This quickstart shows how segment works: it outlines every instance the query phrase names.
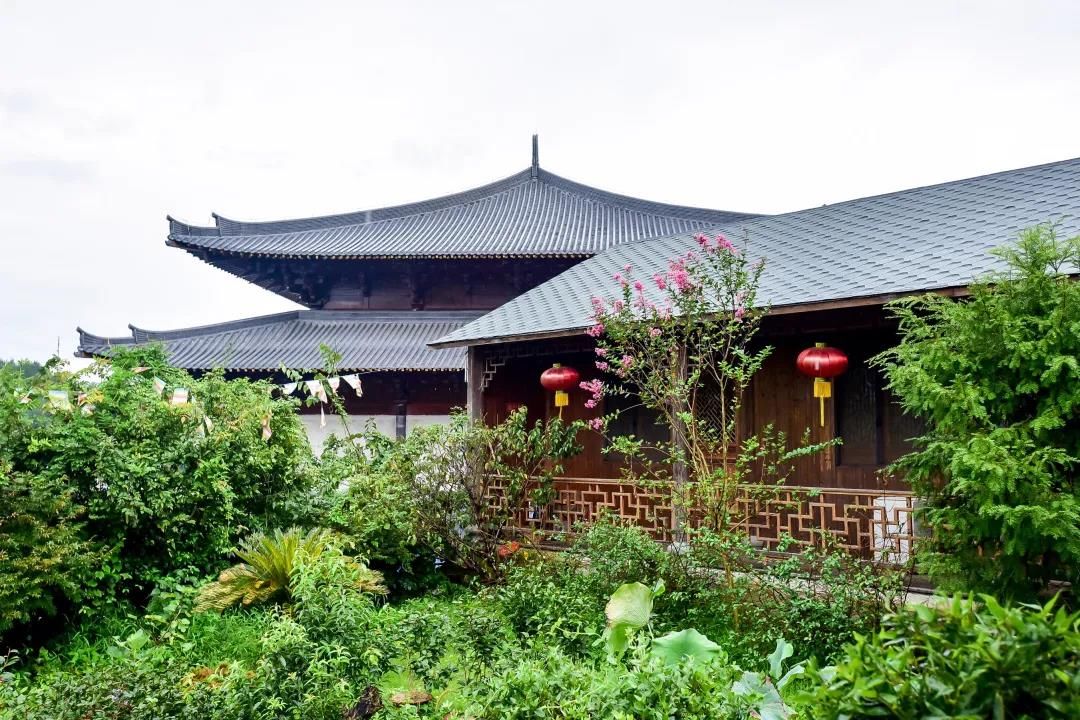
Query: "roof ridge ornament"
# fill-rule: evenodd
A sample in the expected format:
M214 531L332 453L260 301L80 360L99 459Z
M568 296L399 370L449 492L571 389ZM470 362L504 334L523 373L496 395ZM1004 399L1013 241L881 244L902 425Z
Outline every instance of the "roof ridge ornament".
M538 177L539 163L538 156L539 158L538 147L538 134L532 134L532 155L531 176L534 180Z

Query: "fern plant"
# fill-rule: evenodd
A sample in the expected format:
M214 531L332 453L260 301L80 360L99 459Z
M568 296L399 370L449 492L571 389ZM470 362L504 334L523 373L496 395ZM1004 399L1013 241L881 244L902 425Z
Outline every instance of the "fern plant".
M196 612L221 611L238 604L246 607L269 602L288 604L292 599L292 580L297 566L304 562L316 563L320 562L339 563L353 572L355 589L365 593L382 594L386 592L381 574L341 552L336 535L331 531L320 528L310 530L305 533L300 528L291 528L285 531L277 530L271 535L259 534L250 537L235 554L243 561L223 571L216 580L209 583L201 589L195 607Z

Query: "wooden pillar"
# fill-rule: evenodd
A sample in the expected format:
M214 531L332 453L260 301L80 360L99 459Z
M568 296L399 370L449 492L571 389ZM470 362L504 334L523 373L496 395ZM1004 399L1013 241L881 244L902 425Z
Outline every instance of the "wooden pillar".
M396 390L395 394L396 398L395 405L395 435L397 439L404 439L407 433L407 416L408 392L405 383L400 378L395 382Z
M466 376L467 414L470 420L479 421L483 420L483 394L481 386L482 376L482 360L478 346L468 346L467 351L465 372Z

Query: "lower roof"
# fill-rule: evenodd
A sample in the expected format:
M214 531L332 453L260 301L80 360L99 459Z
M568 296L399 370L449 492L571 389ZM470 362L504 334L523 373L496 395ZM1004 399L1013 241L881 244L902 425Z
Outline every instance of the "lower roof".
M483 313L454 311L345 311L298 310L205 326L167 331L152 331L130 326L132 336L106 337L90 334L79 328L78 357L107 356L113 348L163 343L173 365L189 370L221 369L246 372L272 372L284 367L305 371L325 365L319 348L322 343L343 356L338 368L344 372L385 371L462 371L465 365L465 354L463 349L435 349L428 347L429 343L479 317Z
M790 213L717 224L704 232L722 233L738 244L745 242L750 255L767 260L757 297L775 311L807 309L826 303L888 297L922 291L966 287L975 278L1002 265L989 251L1015 239L1021 230L1042 223L1055 223L1061 236L1080 234L1080 158L860 199ZM612 276L628 265L633 267L633 277L652 287L651 276L667 271L669 260L696 248L693 232L616 246L577 265L434 343L443 347L506 342L576 333L591 324L591 296L614 297L619 289Z

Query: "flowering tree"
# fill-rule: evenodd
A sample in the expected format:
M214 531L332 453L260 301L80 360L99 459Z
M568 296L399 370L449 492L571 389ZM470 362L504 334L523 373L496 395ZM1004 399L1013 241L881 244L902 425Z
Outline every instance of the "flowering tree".
M720 532L739 522L735 501L739 486L753 479L762 484L778 484L790 474L794 458L823 449L824 444L808 445L807 435L795 449L789 449L786 436L767 427L740 440L740 408L751 380L772 350L753 341L768 308L758 305L757 294L764 261L751 262L743 251L723 236L696 236L699 249L669 260L667 272L659 272L646 281L636 278L630 264L613 276L619 290L616 298L592 298L594 325L585 332L596 340L596 367L610 377L583 382L580 386L591 394L585 406L596 409L605 395L630 397L655 412L671 430L670 440L651 444L632 436L612 437L607 448L629 459L626 472L638 480L646 478L674 483L677 520L683 526L688 512L699 514L702 526ZM605 433L622 409L588 421L592 429Z

